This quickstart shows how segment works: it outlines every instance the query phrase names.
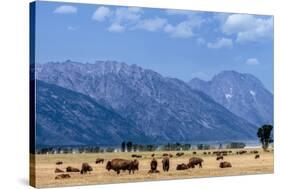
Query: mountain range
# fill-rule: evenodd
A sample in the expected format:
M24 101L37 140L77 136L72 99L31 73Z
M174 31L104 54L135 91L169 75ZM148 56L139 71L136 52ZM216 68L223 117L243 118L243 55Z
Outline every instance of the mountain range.
M232 112L237 115L245 119L253 124L260 126L264 124L273 124L273 96L264 86L257 78L250 74L245 74L239 73L235 71L224 71L214 76L211 81L204 81L197 78L193 79L188 83L192 88L203 92L211 97L218 103L225 107Z
M198 79L187 83L178 79L165 77L154 71L142 68L138 66L112 61L98 61L94 64L67 61L62 63L55 62L40 64L36 64L36 112L37 144L102 144L107 145L118 144L125 140L130 140L141 143L157 143L203 141L220 141L249 140L256 139L257 124L234 112L227 106L216 99L206 91L199 89L210 84ZM201 87L195 87L197 81ZM253 88L258 96L257 89ZM257 80L247 81L251 83Z

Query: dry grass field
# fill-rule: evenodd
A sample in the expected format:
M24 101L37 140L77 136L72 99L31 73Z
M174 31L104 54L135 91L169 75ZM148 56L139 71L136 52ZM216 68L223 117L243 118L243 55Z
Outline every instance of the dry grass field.
M272 149L270 152L264 152L260 149L243 149L246 150L258 150L260 155L260 159L254 159L255 155L249 153L241 155L237 155L236 150L232 150L232 154L224 157L224 161L228 161L232 163L232 168L219 168L219 161L216 160L216 155L204 155L203 152L208 152L208 150L202 151L197 151L196 155L191 154L194 151L185 151L183 156L179 157L174 156L178 152L166 152L174 155L170 160L170 171L164 173L162 170L162 165L161 161L163 152L158 151L154 152L124 153L107 153L75 154L35 155L36 166L35 167L36 176L32 173L35 178L35 183L36 187L68 186L73 185L86 185L91 184L114 183L126 182L147 181L156 180L179 179L202 177L225 176L250 174L273 173L274 162ZM138 159L140 163L139 170L133 174L129 175L128 171L122 172L118 175L112 170L109 172L105 169L106 163L109 160L116 158L132 159L131 154L139 154L143 157ZM70 173L71 178L56 180L55 178L58 174L54 172L55 168L59 168L63 170L68 166L76 167L80 169L83 162L89 163L93 168L93 172L90 174L81 175L80 173ZM179 171L176 170L176 165L182 163L187 163L189 158L195 156L200 157L204 159L203 168L197 168ZM159 174L147 174L150 168L151 154L155 152L155 159L157 157ZM97 157L106 159L103 164L94 164ZM56 161L62 161L63 165L56 165Z

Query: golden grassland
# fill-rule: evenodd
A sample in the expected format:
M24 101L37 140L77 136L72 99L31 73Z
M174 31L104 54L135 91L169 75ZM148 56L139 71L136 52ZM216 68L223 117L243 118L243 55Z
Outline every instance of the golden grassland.
M194 151L184 151L184 155L180 157L175 157L176 151L171 152L155 151L157 152L137 152L98 153L76 154L60 154L32 155L30 159L35 160L36 164L31 163L31 175L35 182L36 187L42 187L65 186L77 185L100 184L109 183L132 182L157 180L180 179L204 177L241 175L252 174L273 173L274 169L274 158L272 150L269 152L264 152L260 149L242 149L249 151L254 150L258 150L260 155L259 159L254 158L255 155L249 153L241 155L237 155L235 152L239 150L232 150L232 154L224 157L224 161L231 162L233 168L227 168L221 169L215 155L204 155L203 152L209 152L207 150L197 151L196 155L191 154ZM139 170L133 174L129 175L128 171L122 172L118 175L112 170L109 172L105 169L106 163L109 160L116 158L132 159L131 154L139 154L143 157L138 159L140 163ZM82 175L79 173L69 173L72 178L57 180L54 178L59 174L54 172L55 168L58 168L64 170L68 166L76 167L80 169L83 162L89 163L93 168L93 173ZM176 170L176 164L187 163L189 158L194 156L204 158L203 168L197 168L179 171ZM170 160L170 168L169 172L162 172L162 153L167 153L175 155ZM150 168L151 154L155 153L155 157L158 162L158 170L160 170L160 174L147 174ZM102 164L95 164L96 158L104 158L105 162ZM63 161L63 165L56 165L56 161Z

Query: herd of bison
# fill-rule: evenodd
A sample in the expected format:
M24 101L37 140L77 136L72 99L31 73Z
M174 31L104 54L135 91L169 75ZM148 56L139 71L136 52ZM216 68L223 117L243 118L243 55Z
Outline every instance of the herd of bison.
M105 169L109 171L112 170L119 174L121 170L123 172L127 171L131 174L139 170L139 163L138 158L142 158L142 155L132 154L131 156L135 160L129 160L117 158L111 160L106 163ZM90 173L94 169L87 163L83 163L80 169L68 166L65 171L61 169L57 168L55 169L55 173L59 174L54 179L60 179L71 178L70 174L65 172L76 172L82 174ZM202 168L204 160L199 157L190 157L187 163L177 164L176 169L177 171L183 170L192 169L196 167ZM215 157L218 162L218 168L231 168L232 166L231 162L224 161L224 157L228 155L228 154L232 154L232 151L228 151L213 151L212 153ZM170 158L174 158L172 154L164 153L162 156L162 168L164 172L168 172L170 167ZM150 169L148 172L149 174L160 173L160 170L158 170L158 162L156 158L155 159L155 153L151 154ZM260 153L256 150L248 152L254 155L254 159L260 158ZM104 163L104 158L97 158L95 162L97 164ZM238 155L248 153L245 149L235 153ZM176 158L184 155L183 151L176 153ZM58 161L55 165L62 165L63 163L62 161ZM211 152L203 152L204 155L211 154ZM196 152L193 152L193 155L196 155Z

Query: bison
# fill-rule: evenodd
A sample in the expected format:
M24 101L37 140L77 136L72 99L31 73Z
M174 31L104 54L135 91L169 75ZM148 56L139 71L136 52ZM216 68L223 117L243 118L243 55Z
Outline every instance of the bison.
M163 169L164 172L168 172L169 171L169 167L170 163L169 162L169 158L168 157L164 157L162 161L162 165Z
M197 165L199 165L199 168L202 168L202 164L204 160L202 158L196 157L192 157L189 159L188 168L193 168Z
M176 170L184 170L188 169L188 168L187 164L181 163L183 164L178 164L176 168Z
M155 156L154 152L152 155L151 153L151 157L154 157Z
M219 165L220 168L228 168L232 167L231 163L229 162L223 161L225 162L221 162Z
M175 154L177 155L175 156L179 157L184 155L184 153L183 152L179 152Z
M135 170L139 170L139 161L136 159L132 161L131 164L131 169L133 173L133 175Z
M76 168L69 166L66 168L66 172L80 172L80 170Z
M225 158L222 156L218 156L217 155L216 160L223 160Z
M91 173L89 172L93 171L93 168L87 163L83 163L81 169L80 173L83 174L87 173L87 172Z
M150 166L151 168L148 173L159 173L159 171L157 169L157 165L158 163L156 159L154 158L153 158L150 163Z
M95 162L97 164L102 163L103 164L104 163L104 159L102 158L97 158Z
M136 158L142 158L142 155L132 154L131 157Z
M257 153L255 156L255 159L259 159L260 157L259 153L258 155Z
M118 175L120 172L120 170L126 171L127 169L129 172L129 174L131 174L131 170L134 174L134 170L138 170L138 166L139 164L137 160L131 161L132 160L118 159L114 159L112 160L107 162L106 168L109 172L111 169L117 172Z
M57 160L56 165L60 165L64 163L62 161L58 161Z
M55 171L55 173L63 173L64 171L58 168L56 168Z
M61 174L59 175L58 175L54 178L57 179L64 179L72 177L68 174Z

